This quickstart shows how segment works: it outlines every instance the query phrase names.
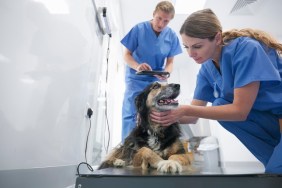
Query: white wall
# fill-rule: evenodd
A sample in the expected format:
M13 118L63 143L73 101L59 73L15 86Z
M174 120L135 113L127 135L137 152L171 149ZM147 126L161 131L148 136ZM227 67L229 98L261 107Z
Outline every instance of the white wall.
M97 98L101 89L101 70L106 54L107 40L100 33L95 16L96 12L92 0L20 0L0 0L0 85L1 90L0 97L0 187L17 187L18 183L22 187L68 187L74 184L77 165L84 160L84 153L86 137L89 126L89 121L86 117L86 111L89 105L94 111L92 119L92 134L88 154L91 163L93 147L98 147L102 151L103 137L101 133L102 126L96 123L99 110ZM105 0L95 1L98 6L105 5ZM93 133L101 135L97 138Z

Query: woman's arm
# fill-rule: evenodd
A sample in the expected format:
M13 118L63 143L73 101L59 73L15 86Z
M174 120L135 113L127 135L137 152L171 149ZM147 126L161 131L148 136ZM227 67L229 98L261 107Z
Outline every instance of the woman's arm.
M258 90L259 90L260 82L253 82L241 88L236 88L234 91L234 100L232 104L223 105L219 106L206 106L184 105L174 110L163 112L153 112L151 117L154 122L159 123L165 126L171 125L173 123L178 121L182 122L183 118L186 116L190 116L200 118L227 121L244 121L247 117L252 107L257 96Z
M179 123L184 124L196 124L199 118L198 117L188 116L184 116L179 119ZM207 102L205 101L204 101L193 99L191 103L191 105L198 106L206 106Z
M234 99L232 104L217 106L200 107L196 106L184 106L182 113L187 114L185 113L195 116L203 118L216 120L231 121L244 121L247 117L252 107L257 96L258 90L259 90L260 82L254 82L240 88L236 88L234 91Z

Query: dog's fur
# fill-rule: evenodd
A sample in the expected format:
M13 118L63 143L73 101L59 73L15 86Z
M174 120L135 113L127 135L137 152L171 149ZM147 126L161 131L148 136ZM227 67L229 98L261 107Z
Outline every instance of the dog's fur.
M184 148L183 144L180 140L181 132L178 123L174 123L173 125L167 127L161 126L151 121L149 115L152 110L163 111L172 109L178 106L178 102L174 100L180 93L180 84L171 84L155 82L151 84L146 88L136 97L135 102L137 113L137 125L121 145L112 151L107 158L97 169L101 169L111 167L122 167L132 165L135 167L141 167L144 169L150 168L155 168L159 171L169 173L181 172L185 166L190 164L189 157Z

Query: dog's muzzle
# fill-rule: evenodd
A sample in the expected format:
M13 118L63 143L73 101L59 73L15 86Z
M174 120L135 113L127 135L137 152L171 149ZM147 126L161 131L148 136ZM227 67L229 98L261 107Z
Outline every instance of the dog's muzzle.
M179 103L178 102L176 99L180 93L180 85L178 84L168 84L168 86L164 88L156 98L157 103L156 106L157 109L162 111L167 110L173 109L177 107Z

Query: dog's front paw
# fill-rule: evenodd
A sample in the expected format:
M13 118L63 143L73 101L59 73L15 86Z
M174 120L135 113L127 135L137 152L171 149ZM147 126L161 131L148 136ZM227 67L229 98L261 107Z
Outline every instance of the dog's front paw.
M120 159L115 159L115 161L113 163L114 166L117 167L124 167L125 165L125 161L124 161Z
M173 173L180 172L182 171L182 167L179 162L172 160L162 160L164 161L160 161L157 166L158 166L157 169L158 171L166 173Z

